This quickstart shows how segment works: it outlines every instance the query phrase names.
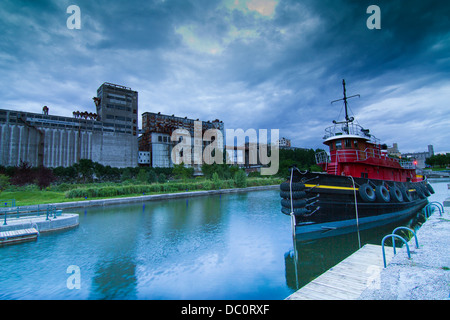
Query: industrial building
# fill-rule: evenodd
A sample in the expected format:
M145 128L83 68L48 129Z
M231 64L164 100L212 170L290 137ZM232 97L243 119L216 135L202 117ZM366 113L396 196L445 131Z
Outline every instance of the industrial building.
M191 146L202 144L202 151L211 142L203 141L203 136L206 130L213 129L219 129L224 137L224 126L223 122L217 119L213 121L204 121L189 119L186 117L178 117L174 115L166 115L159 113L146 112L142 114L142 134L139 138L139 165L148 165L154 167L173 167L173 160L171 156L174 147L179 141L171 141L172 133L177 129L184 129L188 131L191 139ZM192 163L186 165L195 167L194 169L199 170L201 165L197 165L203 159L198 159L193 152L191 159ZM223 144L218 147L224 148Z
M191 144L201 145L202 152L211 141L203 141L203 136L206 130L217 129L224 135L224 123L217 119L213 121L202 121L156 113L146 112L142 114L142 130L138 130L138 92L128 87L105 82L98 88L96 97L93 98L96 108L96 113L74 110L71 117L52 115L48 107L44 106L42 114L23 111L0 109L0 166L18 166L23 161L35 166L56 167L65 167L73 165L81 159L88 159L106 166L119 167L134 167L138 165L157 167L173 167L172 151L179 141L171 141L172 133L177 129L187 129L191 138ZM193 161L192 166L199 171L203 159L193 152L192 157ZM218 148L224 148L222 143Z
M0 165L7 166L18 166L21 161L29 163L34 166L56 167L63 166L70 166L82 159L90 159L95 162L114 167L133 167L138 165L138 132L137 127L138 93L130 88L109 83L103 83L97 91L97 97L93 98L97 109L97 113L74 111L72 117L57 116L49 114L49 108L44 106L42 114L20 111L0 109Z
M434 154L434 149L433 145L428 145L428 151L411 153L403 153L402 156L403 159L408 159L416 161L417 167L422 169L426 167L425 160L428 158L432 157Z
M411 153L401 153L398 148L398 144L394 142L392 147L388 147L387 150L388 154L394 156L404 159L407 159L415 162L417 168L422 169L426 167L425 163L426 159L432 157L434 154L434 149L433 145L428 145L428 151Z

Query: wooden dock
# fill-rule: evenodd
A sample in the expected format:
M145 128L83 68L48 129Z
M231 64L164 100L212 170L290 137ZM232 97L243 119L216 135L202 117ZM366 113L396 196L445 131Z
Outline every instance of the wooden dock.
M367 244L360 249L297 291L289 296L286 300L356 300L367 287L379 285L379 275L384 266L383 261L382 247L378 245L371 245ZM392 247L385 247L386 262L389 263L394 255Z
M26 228L28 229L23 229L7 231L0 232L0 245L3 244L11 244L9 243L28 241L36 240L39 233L36 228Z

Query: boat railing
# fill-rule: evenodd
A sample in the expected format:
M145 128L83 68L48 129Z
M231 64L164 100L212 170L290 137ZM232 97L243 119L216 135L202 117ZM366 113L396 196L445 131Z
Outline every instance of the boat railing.
M399 162L402 167L406 169L416 169L416 166L413 162L405 160L400 160Z
M315 157L317 165L318 164L325 163L329 163L330 161L330 157L326 151L322 151L315 153Z
M365 129L361 126L357 124L352 123L348 123L338 123L325 129L325 136L322 138L327 139L335 136L348 135L354 135L362 137L368 139L375 144L379 144L380 140L376 138L376 137L369 133L369 130Z
M391 163L398 163L402 168L409 169L415 169L415 164L412 162L389 157L386 153L381 152L381 150L373 148L366 148L365 150L343 149L337 150L335 154L330 157L327 152L323 151L319 152L315 154L316 162L317 164L335 162L345 162L364 161L370 158L381 159Z

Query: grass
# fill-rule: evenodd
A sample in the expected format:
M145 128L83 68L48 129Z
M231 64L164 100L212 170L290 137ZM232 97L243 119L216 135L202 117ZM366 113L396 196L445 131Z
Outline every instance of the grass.
M5 191L0 194L1 199L16 199L16 206L33 205L37 204L54 203L68 201L65 197L64 192L40 191L15 191L9 192Z
M136 188L126 188L130 184L115 183L97 183L95 184L54 186L50 187L45 190L40 190L35 186L16 187L3 191L0 195L0 199L16 199L16 206L36 205L41 204L56 203L78 201L83 201L97 199L106 199L127 197L142 196L142 192L133 192ZM186 192L186 186L190 186L189 191L196 191L218 189L210 180L204 180L202 181L173 182L162 184L148 184L143 186L151 186L154 191L144 192L147 195L182 192ZM125 193L108 196L90 196L86 199L82 196L78 196L79 192L72 192L76 190L84 191L101 190L105 188L116 188ZM273 185L281 183L283 179L275 178L247 178L247 187L266 185ZM222 189L229 188L234 188L231 182L222 186ZM88 194L97 194L97 191ZM130 190L129 193L123 191L124 190Z

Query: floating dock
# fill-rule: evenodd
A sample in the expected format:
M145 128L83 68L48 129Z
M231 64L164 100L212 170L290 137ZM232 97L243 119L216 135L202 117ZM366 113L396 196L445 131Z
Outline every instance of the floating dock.
M351 255L288 297L286 300L355 300L362 294L364 290L370 287L379 285L378 281L383 265L382 246L366 244L362 248ZM392 250L386 250L386 261L389 262L394 255Z
M0 232L0 245L5 244L17 243L20 242L36 240L39 233L35 228L26 228L28 229L24 229L7 231Z
M48 232L71 228L79 225L79 214L66 213L58 216L51 216L47 217L46 215L36 216L25 216L15 217L14 215L10 215L5 219L0 216L0 245L12 244L20 242L36 240L39 234L44 232Z

